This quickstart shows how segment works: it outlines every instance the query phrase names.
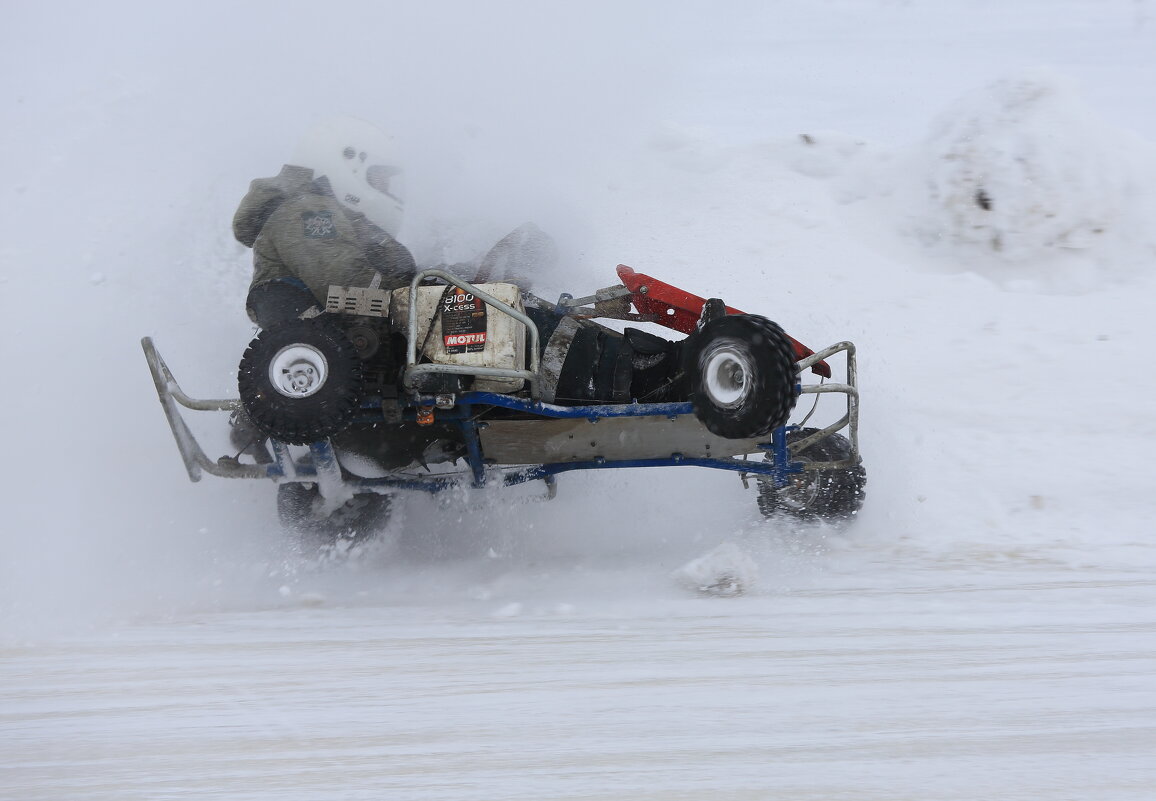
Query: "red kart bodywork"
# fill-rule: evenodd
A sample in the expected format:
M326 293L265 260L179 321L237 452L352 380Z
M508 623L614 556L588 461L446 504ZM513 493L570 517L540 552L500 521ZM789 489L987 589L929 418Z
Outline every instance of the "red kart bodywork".
M625 287L631 292L633 304L640 314L656 316L657 323L686 334L692 333L695 329L705 303L705 299L645 274L639 273L627 266L619 264L616 270ZM794 347L797 360L813 355L814 351L788 336ZM812 372L826 378L831 378L831 367L821 360L812 366ZM728 314L742 314L746 313L727 305L726 310Z

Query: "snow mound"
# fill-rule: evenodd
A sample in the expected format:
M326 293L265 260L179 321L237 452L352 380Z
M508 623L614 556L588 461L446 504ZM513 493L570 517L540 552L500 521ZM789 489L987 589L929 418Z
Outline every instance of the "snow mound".
M1060 270L1077 260L1102 278L1127 267L1153 263L1156 241L1146 224L1155 208L1151 189L1156 178L1156 161L1151 144L1100 119L1064 77L1036 70L1015 78L1003 79L960 99L936 120L916 159L922 163L914 172L922 183L914 199L919 210L914 231L924 244L945 249L996 275L1009 275L1031 262L1034 270Z
M672 577L677 584L700 594L727 597L742 595L753 587L758 579L758 566L751 556L733 542L724 542L706 554L690 561L673 572Z

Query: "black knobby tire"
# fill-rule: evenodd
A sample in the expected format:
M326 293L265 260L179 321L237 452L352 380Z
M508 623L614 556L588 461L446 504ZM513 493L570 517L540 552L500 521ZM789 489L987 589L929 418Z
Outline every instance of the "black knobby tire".
M316 485L289 483L278 486L277 506L279 519L285 529L318 546L332 545L341 540L353 544L373 539L388 523L392 507L392 496L375 493L358 493L327 515L320 513L321 497Z
M245 351L238 369L239 392L244 409L256 427L271 438L292 444L307 444L328 438L348 426L359 406L364 390L362 363L354 345L337 326L321 318L282 322L260 332Z
M689 376L692 404L697 418L714 434L732 439L763 436L786 422L798 398L798 371L792 342L776 323L757 315L729 315L711 320L688 339L683 371Z
M760 478L758 482L758 509L768 518L785 515L801 520L840 522L853 518L861 508L865 499L866 472L862 464L826 470L813 470L790 476L790 484L776 490L771 481ZM794 460L811 463L844 461L851 458L852 446L848 438L836 433L808 446L794 456ZM803 428L787 432L788 444L801 440L817 432L815 428Z

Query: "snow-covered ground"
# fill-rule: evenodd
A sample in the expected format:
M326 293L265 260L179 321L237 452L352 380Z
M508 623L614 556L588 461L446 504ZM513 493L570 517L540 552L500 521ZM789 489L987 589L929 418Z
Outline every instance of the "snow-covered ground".
M1145 360L1156 323L1156 7L1145 0L830 0L770 3L13 4L0 31L0 218L0 332L8 392L0 571L0 799L335 798L1150 799L1156 784L1156 498L1154 380ZM137 345L151 334L187 391L206 397L232 394L236 361L253 331L241 308L250 255L230 238L231 213L251 178L274 173L309 123L333 112L354 112L394 131L404 149L410 204L403 240L426 262L470 258L529 218L559 239L567 273L545 278L551 289L584 292L612 283L617 262L771 317L812 347L850 338L859 348L868 504L844 532L766 524L734 475L689 469L563 476L557 500L541 504L532 489L406 501L384 544L326 565L293 554L277 529L270 484L185 479ZM753 587L741 598L698 598L671 574L710 552L739 559Z

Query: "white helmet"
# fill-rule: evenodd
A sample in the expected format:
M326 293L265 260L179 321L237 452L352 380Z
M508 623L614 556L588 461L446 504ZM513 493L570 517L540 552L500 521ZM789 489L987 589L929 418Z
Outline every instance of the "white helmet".
M338 117L319 124L303 137L294 153L292 164L314 170L315 177L327 177L337 199L350 209L362 213L372 222L393 236L401 226L404 204L399 194L397 177L401 171L396 165L393 139L370 123L351 117Z

